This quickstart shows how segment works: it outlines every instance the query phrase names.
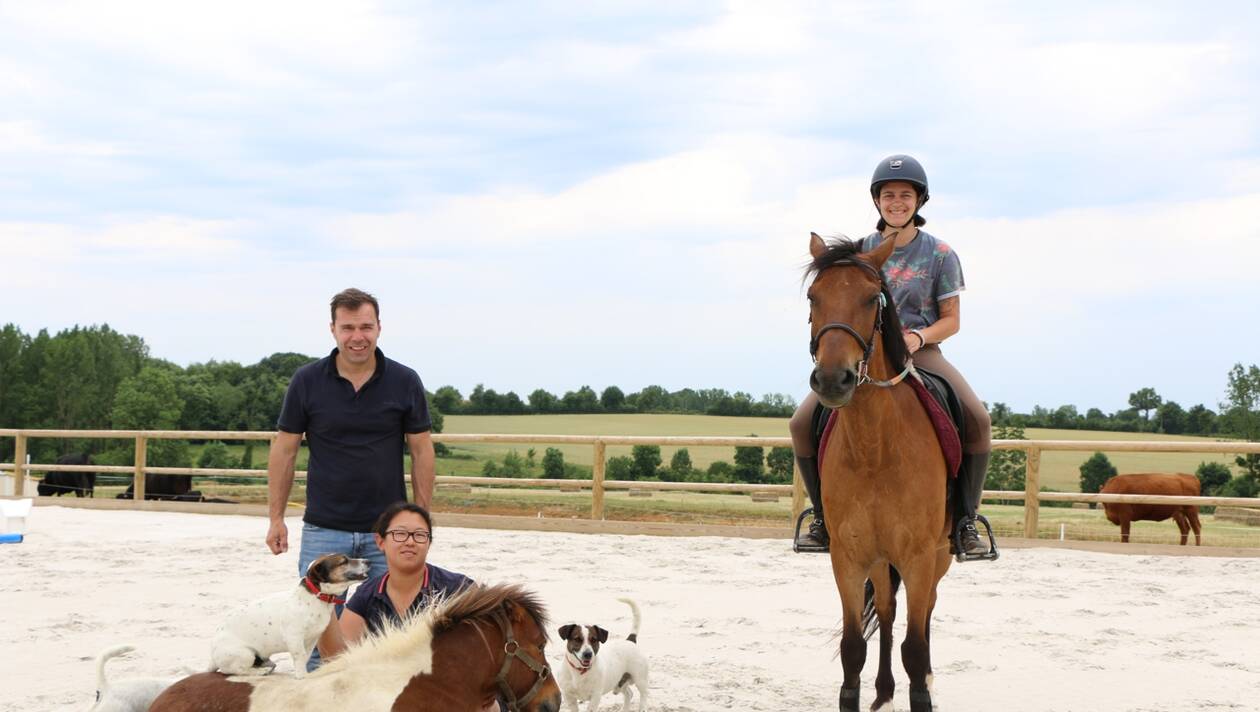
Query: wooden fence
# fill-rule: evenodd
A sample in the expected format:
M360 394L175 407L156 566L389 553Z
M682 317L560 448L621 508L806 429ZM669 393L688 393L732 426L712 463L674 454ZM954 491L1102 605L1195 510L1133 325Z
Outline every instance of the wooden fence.
M23 496L27 472L79 471L129 475L134 478L134 499L143 501L145 473L206 476L245 476L266 479L266 472L252 469L218 469L145 466L147 441L157 439L245 441L271 441L276 433L252 431L165 431L0 429L0 437L15 437L14 463L0 463L0 470L14 473L14 496ZM771 493L790 496L793 519L805 507L805 494L799 471L795 471L792 485L733 483L652 482L605 480L606 446L653 445L679 447L718 446L790 446L790 438L728 437L486 434L434 434L436 443L485 443L590 445L593 449L592 480L569 480L439 476L438 483L536 487L541 488L589 488L592 492L591 519L604 519L604 496L607 491L649 488L654 490L720 493ZM985 499L1024 501L1024 538L1036 538L1040 502L1114 502L1230 506L1257 506L1255 498L1118 495L1040 492L1040 454L1047 451L1116 452L1180 452L1230 454L1260 454L1260 443L1242 442L1010 440L994 440L993 449L1023 450L1027 455L1025 491L1021 492L985 490ZM29 438L80 438L135 439L135 460L132 466L62 465L25 462ZM304 479L306 472L297 472L298 479Z

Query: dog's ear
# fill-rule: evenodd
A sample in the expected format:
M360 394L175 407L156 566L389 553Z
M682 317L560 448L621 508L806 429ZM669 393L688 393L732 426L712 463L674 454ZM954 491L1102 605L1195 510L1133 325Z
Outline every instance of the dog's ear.
M330 554L319 557L308 567L307 576L312 582L318 584L331 582L333 573L336 568L340 566L344 566L348 559L345 555L337 554Z
M570 636L577 624L567 624L562 626L558 630L559 635L562 640L567 640Z
M606 643L608 639L609 633L604 629L598 626L591 626L591 628L600 643Z

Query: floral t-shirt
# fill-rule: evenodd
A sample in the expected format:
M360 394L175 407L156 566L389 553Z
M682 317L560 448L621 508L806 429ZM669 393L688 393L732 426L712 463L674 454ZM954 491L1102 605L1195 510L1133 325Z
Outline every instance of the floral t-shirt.
M923 329L939 320L938 302L957 295L966 288L959 258L949 245L920 229L914 240L904 247L895 248L882 269L897 309L899 319L904 329ZM864 252L873 250L883 242L883 236L877 232L862 238L860 249Z

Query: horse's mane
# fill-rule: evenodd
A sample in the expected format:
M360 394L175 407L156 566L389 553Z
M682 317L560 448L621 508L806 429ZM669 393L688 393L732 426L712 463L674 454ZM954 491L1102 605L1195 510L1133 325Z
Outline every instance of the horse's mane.
M422 649L427 652L431 647L432 639L462 624L491 619L493 612L506 602L515 603L525 610L545 635L548 623L545 609L537 595L518 584L481 585L474 584L447 598L439 598L427 608L398 622L389 622L378 632L369 634L321 667L310 676L335 674L340 670L393 661L408 657Z
M470 586L451 598L441 601L429 609L430 624L435 636L471 620L487 618L504 603L509 601L523 608L545 634L548 624L546 611L538 596L518 584L500 584L491 586L477 585Z
M884 355L896 370L901 370L910 358L902 333L902 328L891 293L884 278L883 273L862 256L860 249L860 241L854 241L842 235L825 242L826 248L824 252L812 260L806 267L803 279L816 278L823 270L837 266L853 265L860 263L870 266L879 277L881 290L884 294L886 301L883 311L883 321L882 342ZM862 333L864 333L859 325L851 325Z

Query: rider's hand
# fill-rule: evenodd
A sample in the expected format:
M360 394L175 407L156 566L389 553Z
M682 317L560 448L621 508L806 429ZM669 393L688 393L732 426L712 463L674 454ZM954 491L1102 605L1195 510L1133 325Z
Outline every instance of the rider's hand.
M277 521L273 520L270 525L266 537L266 543L272 553L277 555L288 551L288 536L287 527L282 519Z
M913 354L919 350L923 344L922 340L915 332L905 331L903 334L903 338L907 349L910 354Z

